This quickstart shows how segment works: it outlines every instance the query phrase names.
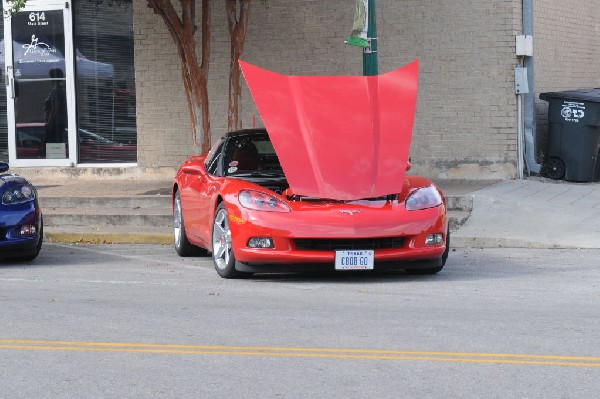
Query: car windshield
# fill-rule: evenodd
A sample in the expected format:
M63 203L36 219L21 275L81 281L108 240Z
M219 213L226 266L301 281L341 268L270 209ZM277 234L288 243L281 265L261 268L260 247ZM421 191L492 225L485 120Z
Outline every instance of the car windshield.
M281 166L270 139L267 134L254 134L252 135L246 135L234 136L229 139L227 145L225 152L224 168L226 176L279 176L283 174Z

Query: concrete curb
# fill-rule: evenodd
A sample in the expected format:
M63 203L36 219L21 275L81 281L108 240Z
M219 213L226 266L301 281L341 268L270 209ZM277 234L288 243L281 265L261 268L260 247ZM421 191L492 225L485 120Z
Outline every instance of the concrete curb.
M589 247L585 246L576 246L568 244L542 242L496 237L459 237L451 235L451 248L515 248L538 249L597 249L593 246Z
M169 245L173 245L173 238L171 234L147 234L101 233L97 234L91 233L86 234L68 233L47 233L44 238L46 242L69 243L104 244L138 244ZM595 247L576 246L557 243L551 244L544 242L537 242L503 238L487 237L461 237L451 236L451 248L517 248L540 249L595 249Z
M48 232L44 234L44 240L48 242L73 243L100 244L148 244L169 245L173 245L173 238L172 234L154 234L132 233L70 233Z

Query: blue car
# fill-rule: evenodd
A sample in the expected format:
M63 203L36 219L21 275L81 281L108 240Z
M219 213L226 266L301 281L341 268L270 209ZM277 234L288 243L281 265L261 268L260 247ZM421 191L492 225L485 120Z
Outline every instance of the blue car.
M19 261L31 261L37 257L41 248L43 239L43 227L42 214L39 204L35 187L24 178L17 175L8 174L9 164L0 161L0 258L4 260Z

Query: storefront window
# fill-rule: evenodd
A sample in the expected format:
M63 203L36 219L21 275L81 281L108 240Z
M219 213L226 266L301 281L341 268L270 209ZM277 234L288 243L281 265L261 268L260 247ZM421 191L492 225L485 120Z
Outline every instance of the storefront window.
M64 10L45 10L43 11L23 12L15 13L11 18L12 46L14 78L15 94L14 100L15 136L17 159L68 159L68 110L66 84L64 17Z
M78 127L79 163L132 163L137 161L136 105L133 50L133 19L132 2L127 0L100 2L93 0L73 1L73 22L76 80L77 123Z

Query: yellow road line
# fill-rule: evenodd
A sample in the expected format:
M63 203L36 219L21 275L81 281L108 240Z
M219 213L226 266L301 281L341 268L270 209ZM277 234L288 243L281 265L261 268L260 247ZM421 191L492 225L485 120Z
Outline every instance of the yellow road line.
M398 361L420 361L466 363L484 363L563 366L578 367L600 367L600 357L536 355L492 353L448 352L406 351L386 350L351 349L274 347L215 346L197 345L122 343L98 342L57 341L34 340L0 340L0 349L59 351L78 351L124 353L180 354L195 355L221 355L279 357L297 357L313 358L377 360Z

